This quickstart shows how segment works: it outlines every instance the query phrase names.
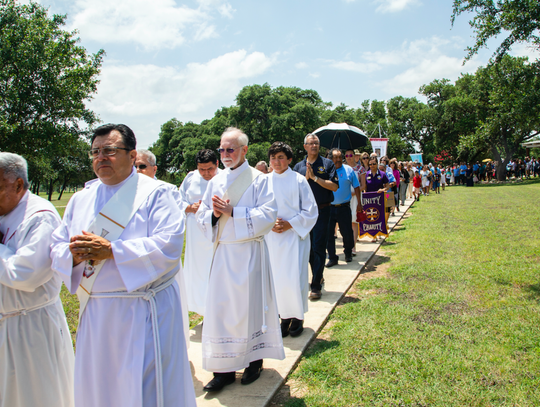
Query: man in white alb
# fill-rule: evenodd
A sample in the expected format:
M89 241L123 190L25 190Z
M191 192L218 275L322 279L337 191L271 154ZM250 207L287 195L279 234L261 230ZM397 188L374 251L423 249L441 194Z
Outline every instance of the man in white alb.
M186 286L188 309L200 315L205 315L206 294L212 258L210 254L213 249L213 243L203 235L197 224L196 215L209 181L220 171L218 167L219 162L215 152L207 148L198 152L195 159L197 166L197 170L188 173L179 189L181 198L180 203L180 208L186 215L186 242L184 258L184 278Z
M75 396L77 407L117 406L134 407L195 406L195 396L184 337L182 330L183 323L178 288L174 278L179 269L183 240L184 217L167 186L135 171L133 165L136 158L136 139L131 129L125 125L110 124L99 127L94 131L90 153L98 179L88 182L83 190L75 194L69 202L61 226L54 232L51 256L53 263L52 267L63 279L70 292L77 292L81 305L76 351L75 376Z
M61 220L54 206L49 202L33 194L28 190L27 163L21 156L0 151L0 367L0 407L24 407L45 406L74 407L73 372L74 356L70 333L59 296L62 280L51 270L50 251L51 235Z
M308 297L309 281L308 266L310 251L310 232L316 223L318 216L318 208L312 191L305 177L294 171L289 167L293 157L293 152L290 146L282 142L274 142L268 151L270 163L274 171L269 175L270 183L278 208L278 216L277 221L271 232L265 236L268 248L275 288L278 310L281 320L281 327L282 337L286 337L289 333L293 337L299 336L303 330L304 314L308 309Z
M137 149L137 155L135 160L134 167L136 168L137 172L148 176L156 180L156 174L157 170L156 159L155 155L150 151L146 149Z
M235 371L245 368L241 383L248 384L256 380L261 372L264 358L281 359L285 358L279 323L270 267L264 235L270 231L275 223L277 214L277 206L268 184L268 177L248 165L245 157L248 150L248 137L239 129L229 128L222 134L219 151L225 170L210 180L197 214L198 224L205 236L216 245L210 274L202 336L203 369L214 372L214 377L205 387L205 391L217 391L235 381Z

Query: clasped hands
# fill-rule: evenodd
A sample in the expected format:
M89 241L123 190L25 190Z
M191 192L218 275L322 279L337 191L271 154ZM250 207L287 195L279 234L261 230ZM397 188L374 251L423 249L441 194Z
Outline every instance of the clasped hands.
M186 213L196 213L200 207L201 201L200 199L199 201L187 206L185 210Z
M112 250L111 242L104 238L94 234L82 230L82 235L78 235L71 237L69 247L73 257L73 266L80 264L82 262L91 260L97 263L101 261L114 258Z
M282 233L292 228L292 227L289 222L278 217L276 222L273 228L272 229L273 232L278 233Z
M230 199L224 200L216 195L215 194L212 198L213 208L213 212L215 217L218 218L223 214L227 215L232 216L233 208L230 204Z
M314 179L315 177L311 164L308 162L306 162L306 173L305 177L307 180Z

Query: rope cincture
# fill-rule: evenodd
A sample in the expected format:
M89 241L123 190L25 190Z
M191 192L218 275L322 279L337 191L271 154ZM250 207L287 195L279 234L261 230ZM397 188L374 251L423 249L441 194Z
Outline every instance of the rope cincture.
M174 276L155 288L150 289L146 291L124 292L98 293L92 293L89 298L141 298L149 303L150 307L151 315L154 344L156 378L156 407L164 407L163 382L163 374L159 330L157 310L157 304L155 298L156 294L162 291L174 283Z

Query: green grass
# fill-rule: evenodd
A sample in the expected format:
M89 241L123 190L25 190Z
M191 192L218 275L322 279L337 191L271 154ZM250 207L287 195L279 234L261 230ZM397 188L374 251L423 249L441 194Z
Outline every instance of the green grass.
M535 180L514 185L463 187L451 187L441 194L423 198L410 210L412 214L384 245L385 255L390 257L389 278L362 279L348 296L356 296L358 300L339 306L331 316L323 338L309 349L291 378L300 395L287 401L285 406L537 406L540 402L540 281L540 211L538 205L540 182Z

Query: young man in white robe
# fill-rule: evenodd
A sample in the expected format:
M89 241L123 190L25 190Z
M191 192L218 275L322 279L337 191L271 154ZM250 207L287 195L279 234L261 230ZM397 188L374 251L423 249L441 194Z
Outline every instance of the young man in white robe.
M0 407L24 407L45 406L74 407L73 384L74 353L70 333L59 296L62 281L51 269L50 253L51 235L61 221L57 211L51 203L33 194L28 189L26 160L16 154L0 152L0 367Z
M205 236L216 244L209 280L202 339L203 368L214 373L214 378L203 388L207 391L217 391L235 381L235 371L245 368L241 384L253 383L261 374L264 358L285 359L269 261L264 237L274 226L277 215L277 206L266 176L248 165L245 157L248 150L248 136L238 129L229 128L222 134L219 151L222 162L226 168L209 182L197 214L198 224Z
M304 313L308 311L308 303L309 277L308 268L310 249L310 232L318 219L318 208L312 191L305 177L294 171L289 167L293 157L293 152L290 146L282 142L274 142L269 150L270 164L274 170L269 176L270 182L278 208L278 217L275 225L265 237L267 243L274 282L278 310L281 320L281 327L282 337L290 335L294 337L299 336L303 331Z
M167 186L137 173L133 167L136 156L136 139L130 128L124 125L109 124L99 127L94 131L90 153L98 179L88 182L83 190L75 194L69 202L61 226L54 232L51 256L54 270L61 276L70 292L74 293L80 285L90 293L89 299L81 292L79 298L88 300L80 318L77 338L75 370L75 396L77 407L118 406L133 407L196 406L195 397L184 336L182 332L183 321L177 283L174 278L179 269L183 240L184 217ZM109 217L113 225L124 216L113 209L126 204L133 215L121 225L121 232L102 230L101 236L88 232L103 218ZM146 191L134 197L129 193L134 189ZM118 237L107 241L107 234ZM90 288L87 281L95 281ZM108 201L115 202L114 206L108 205Z
M198 152L195 159L197 166L197 170L188 173L179 189L180 195L180 209L186 214L186 241L183 272L186 286L188 310L205 316L206 294L212 258L209 254L213 251L213 243L203 235L197 224L196 215L209 181L220 171L218 167L219 161L215 152L211 150L205 149Z

